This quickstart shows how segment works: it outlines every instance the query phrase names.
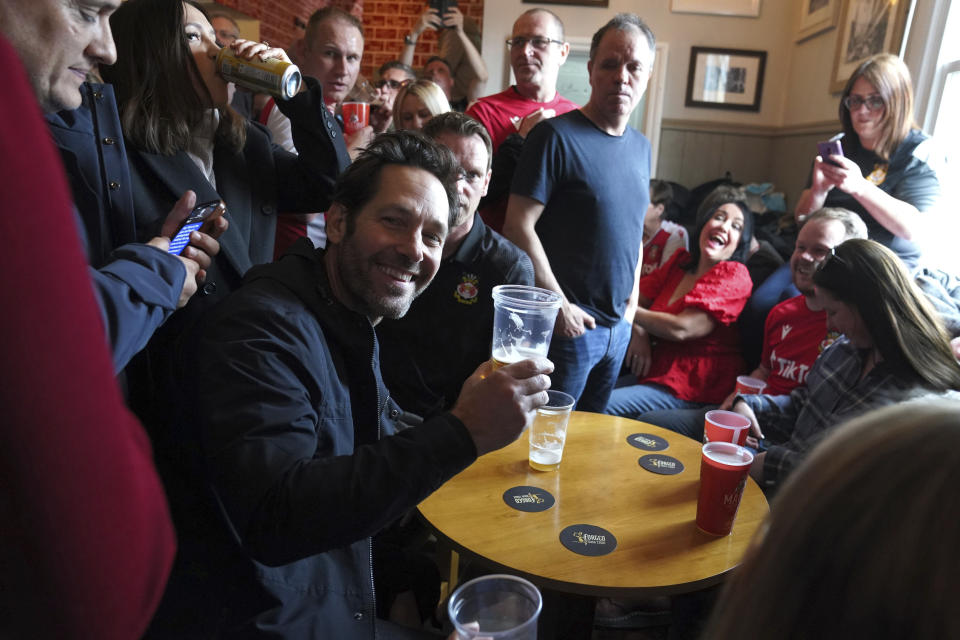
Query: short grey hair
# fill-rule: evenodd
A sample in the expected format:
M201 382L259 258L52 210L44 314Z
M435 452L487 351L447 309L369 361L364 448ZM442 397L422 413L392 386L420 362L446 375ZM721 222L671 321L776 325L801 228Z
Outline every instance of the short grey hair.
M845 234L843 241L851 239L868 239L868 230L862 218L855 213L847 209L838 207L824 207L807 216L802 226L814 221L822 220L829 221L837 221L843 225Z

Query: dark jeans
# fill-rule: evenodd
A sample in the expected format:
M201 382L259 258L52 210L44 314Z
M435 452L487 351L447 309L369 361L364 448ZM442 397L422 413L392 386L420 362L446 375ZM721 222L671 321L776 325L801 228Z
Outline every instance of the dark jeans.
M594 329L588 329L583 335L573 338L553 336L548 357L556 365L551 377L551 388L568 393L577 400L576 410L595 412L603 412L615 383L629 343L631 323L622 320L613 327L598 326Z
M703 403L688 401L676 397L672 391L666 387L656 384L635 384L636 378L631 373L626 379L627 384L621 387L619 383L610 396L604 412L612 415L640 419L649 412L664 410L698 409ZM633 384L628 383L632 380Z

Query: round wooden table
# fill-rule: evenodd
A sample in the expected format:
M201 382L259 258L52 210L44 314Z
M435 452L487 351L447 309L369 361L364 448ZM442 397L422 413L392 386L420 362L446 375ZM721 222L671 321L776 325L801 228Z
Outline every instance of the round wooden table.
M526 577L538 585L569 593L598 596L669 595L698 590L718 583L738 563L768 512L767 500L752 478L748 480L733 531L726 537L711 536L698 530L695 524L701 450L700 442L646 423L600 414L573 412L560 468L552 472L536 472L528 466L528 441L525 435L504 449L483 456L418 505L422 515L439 536L459 552L481 558L495 568ZM606 556L592 557L572 553L560 543L559 534L565 527L579 523L603 527L617 538L617 548ZM520 484L546 489L557 501L547 511L528 513L507 506L502 497L505 491ZM658 475L640 468L638 459L648 453L660 453L680 460L686 469L675 475ZM644 451L628 444L628 435L646 433L666 438L670 447L660 452Z

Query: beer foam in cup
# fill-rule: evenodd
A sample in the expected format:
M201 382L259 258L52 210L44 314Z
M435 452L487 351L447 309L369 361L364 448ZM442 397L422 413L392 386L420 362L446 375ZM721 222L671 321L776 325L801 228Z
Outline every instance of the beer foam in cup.
M541 348L517 347L501 346L493 351L492 356L501 366L521 361L521 360L546 356L545 350Z
M733 467L740 467L752 464L754 457L752 453L745 448L735 444L726 442L711 442L703 445L703 455L716 463Z
M535 287L518 285L499 285L493 288L494 312L493 332L491 344L491 353L495 367L509 364L525 358L547 355L557 313L562 301L560 294L552 291Z

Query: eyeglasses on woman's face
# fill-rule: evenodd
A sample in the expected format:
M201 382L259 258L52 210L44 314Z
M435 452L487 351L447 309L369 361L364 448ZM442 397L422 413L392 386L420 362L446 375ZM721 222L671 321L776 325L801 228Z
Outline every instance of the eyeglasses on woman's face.
M857 111L861 106L866 105L869 111L874 112L881 110L885 105L883 98L879 95L876 94L865 97L866 98L856 95L849 95L843 99L843 105L851 112Z

